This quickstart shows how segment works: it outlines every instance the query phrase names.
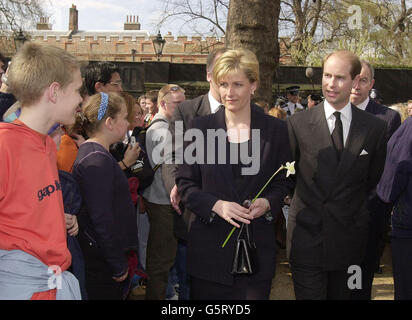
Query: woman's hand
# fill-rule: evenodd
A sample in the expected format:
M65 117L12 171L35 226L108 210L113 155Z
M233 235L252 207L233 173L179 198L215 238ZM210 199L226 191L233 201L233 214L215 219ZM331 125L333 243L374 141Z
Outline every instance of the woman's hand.
M133 165L136 161L140 153L141 149L138 143L133 144L135 145L129 144L125 152L123 161L125 165L126 165L129 167Z
M234 202L230 202L221 200L218 200L213 207L212 210L217 213L220 217L239 229L240 225L233 220L235 220L243 223L250 224L250 220L254 218L250 214L250 210Z
M126 273L119 277L112 277L113 280L117 282L121 282L125 280L126 279L128 275L128 271L126 271Z
M77 236L79 229L78 223L77 221L77 217L74 215L69 214L65 213L66 226L67 232L68 232L70 236Z
M250 214L253 218L257 218L261 216L270 210L270 205L269 201L265 198L257 198L250 206Z

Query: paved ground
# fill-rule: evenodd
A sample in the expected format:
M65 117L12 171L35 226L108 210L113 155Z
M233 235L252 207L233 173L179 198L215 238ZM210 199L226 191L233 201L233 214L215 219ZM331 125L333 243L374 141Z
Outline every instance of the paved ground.
M272 285L270 300L295 300L291 275L288 263L285 254L285 250L278 250L278 262L276 275ZM381 260L382 274L375 274L372 292L372 300L393 300L394 296L392 272L390 245L387 245L385 249L384 254ZM129 295L129 300L142 300L144 297L144 288L138 288Z
M295 298L293 288L293 284L289 267L285 254L285 250L278 250L278 264L275 278L272 284L272 288L270 298L270 300L294 300ZM392 269L390 245L387 245L385 249L384 254L381 260L382 274L375 274L372 291L372 300L393 300L394 296L393 286Z

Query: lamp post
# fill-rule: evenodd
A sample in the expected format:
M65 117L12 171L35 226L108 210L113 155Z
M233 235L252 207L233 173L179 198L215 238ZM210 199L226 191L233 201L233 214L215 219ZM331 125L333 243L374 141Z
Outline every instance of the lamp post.
M157 35L155 39L152 40L157 58L157 61L160 61L160 57L162 54L165 43L166 42L162 37L159 30Z
M137 52L137 50L135 49L131 49L132 59L134 63L135 61L135 55Z
M313 77L314 73L313 68L309 67L307 67L305 71L305 73L306 77L310 79L313 89L314 92L314 88Z
M24 43L27 39L24 35L21 29L20 29L18 33L14 38L15 48L17 53L23 45Z

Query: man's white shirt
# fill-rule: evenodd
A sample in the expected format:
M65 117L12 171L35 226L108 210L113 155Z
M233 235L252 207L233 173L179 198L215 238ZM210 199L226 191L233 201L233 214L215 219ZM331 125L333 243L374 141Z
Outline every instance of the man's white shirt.
M370 100L370 99L368 96L367 99L363 102L356 106L360 109L364 111L365 111L368 104Z
M220 102L215 99L212 95L210 91L209 90L208 96L211 112L212 113L216 113L218 110L221 104Z
M343 142L345 147L349 131L352 118L352 112L351 105L350 101L343 109L339 110L334 109L325 99L324 103L324 107L325 115L330 133L331 135L335 127L335 123L336 117L332 114L338 110L341 114L341 118L343 130Z

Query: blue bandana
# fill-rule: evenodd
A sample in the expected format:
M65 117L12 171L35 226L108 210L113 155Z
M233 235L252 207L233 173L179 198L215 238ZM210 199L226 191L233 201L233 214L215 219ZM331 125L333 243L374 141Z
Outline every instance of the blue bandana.
M99 107L97 120L99 120L99 121L103 119L106 112L108 106L108 102L109 98L108 94L102 92L100 93L101 97L101 100L100 107Z

